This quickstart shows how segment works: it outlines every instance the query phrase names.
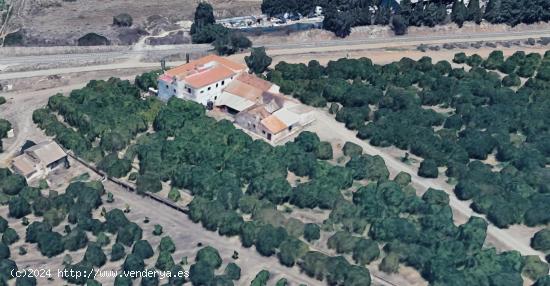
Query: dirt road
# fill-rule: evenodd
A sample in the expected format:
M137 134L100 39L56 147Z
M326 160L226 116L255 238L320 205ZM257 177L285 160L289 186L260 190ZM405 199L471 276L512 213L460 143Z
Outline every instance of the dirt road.
M249 283L260 270L265 269L270 271L274 280L284 277L297 284L303 283L312 286L325 284L300 273L299 267L288 268L280 265L276 257L263 257L253 248L246 248L242 247L238 237L229 238L220 236L216 233L205 230L200 224L196 224L189 220L187 216L168 207L151 200L126 191L115 184L106 182L106 189L114 193L119 205L123 206L127 203L131 208L130 219L136 221L148 217L154 222L162 225L166 233L170 234L179 250L178 255L191 257L196 251L196 246L200 241L205 245L211 245L218 249L223 259L230 258L234 250L238 251L241 258L236 261L242 269L242 277L240 281L247 285L244 281ZM64 93L82 87L86 84L75 84L58 88L12 95L15 103L6 108L2 107L0 117L9 119L14 126L17 136L7 143L5 153L0 154L0 166L6 166L8 158L12 157L25 140L42 140L44 136L32 122L32 111L46 104L49 96L59 92ZM25 264L40 264L44 262L39 259L39 261L30 261L24 260Z
M3 94L9 102L0 106L0 118L4 118L11 122L15 134L14 138L4 139L4 152L0 154L0 165L7 166L12 158L19 150L26 140L38 141L43 140L43 135L41 131L37 129L32 120L32 115L33 111L46 105L49 97L57 93L67 93L75 89L84 87L88 81L58 87L33 91L20 91ZM133 76L122 77L122 79L132 80ZM106 79L110 76L105 77L96 79Z
M218 249L224 258L230 257L236 249L241 255L241 259L237 262L243 269L243 281L249 282L261 269L267 269L276 277L285 277L296 284L303 283L312 286L325 284L300 273L298 267L288 268L280 265L275 257L267 258L258 254L254 248L248 249L242 247L238 238L226 238L206 230L199 224L194 224L183 214L152 200L140 197L123 189L115 184L106 182L106 188L115 194L118 206L130 205L131 209L130 218L136 221L148 216L152 222L162 224L166 233L171 235L177 245L179 256L186 256L196 252L196 245L199 241L206 245L212 245ZM25 140L42 141L46 136L32 123L32 111L47 104L48 97L56 93L67 93L74 89L83 87L86 83L78 83L57 88L28 92L10 93L10 102L8 106L3 106L0 113L0 117L7 118L13 123L16 133L15 137L5 142L6 149L4 153L0 154L0 166L6 166ZM385 278L402 282L407 281L396 275L383 278L372 276L373 285L393 286ZM44 263L42 259L30 260L24 260L25 265L40 265ZM74 162L70 164L75 168L80 163ZM59 260L49 266L58 265Z
M356 132L346 128L344 124L336 121L332 115L325 111L316 109L315 113L316 121L308 129L317 133L322 140L343 142L348 141L355 143L361 146L367 154L381 156L384 160L390 172L394 175L402 171L410 174L412 178L412 183L420 195L429 188L445 190L449 195L451 205L456 222L464 222L473 215L482 216L473 212L470 208L468 202L458 200L453 193L453 187L440 179L438 180L423 178L417 175L417 170L401 161L380 148L375 147L356 137ZM516 250L525 255L537 255L544 260L544 254L533 249L529 245L529 237L521 237L507 229L500 229L490 224L487 231L487 241L501 250Z
M439 45L444 43L465 42L522 40L521 39L544 37L550 37L550 28L542 27L536 30L497 32L490 32L484 31L472 33L448 33L398 37L389 37L372 39L368 38L356 39L335 39L319 41L299 41L270 43L259 40L254 42L254 46L265 46L271 56L282 56L304 54L336 52L346 52L377 49L393 49L414 46L421 44ZM171 46L155 46L139 47L134 49L87 53L58 54L43 56L39 55L31 56L11 56L7 55L0 59L0 68L21 65L21 64L30 65L34 64L39 65L55 63L70 63L76 60L90 62L99 61L106 58L124 61L117 68L129 64L137 66L142 65L139 60L152 54L157 58L174 55L185 55L185 53L204 53L212 48L208 45L175 45ZM35 48L47 51L49 48Z
M285 277L294 284L304 283L311 286L320 285L324 285L324 283L302 274L297 266L290 268L281 265L278 261L276 257L265 257L260 255L254 248L243 248L238 237L223 237L214 232L205 230L200 224L195 224L185 215L168 207L146 198L142 198L135 194L127 192L115 184L106 182L105 187L115 195L115 200L119 200L127 204L131 207L131 211L132 217L142 220L146 215L154 223L162 225L165 233L170 234L176 245L177 249L185 248L186 252L193 253L197 243L201 242L204 245L210 245L219 250L221 256L226 260L232 256L233 251L237 251L240 257L236 262L242 269L242 276L239 285L249 285L245 282L251 281L257 273L263 269L269 270L273 277L271 281L276 281L280 278Z
M45 105L49 97L59 92L64 93L83 86L86 84L77 84L56 88L32 92L10 93L5 95L8 99L8 103L0 106L0 117L6 119L11 122L13 128L15 133L15 138L5 139L4 144L5 148L4 152L0 154L0 164L6 166L10 163L8 161L15 155L26 140L36 140L42 137L41 135L35 136L35 127L32 121L32 115L33 111Z

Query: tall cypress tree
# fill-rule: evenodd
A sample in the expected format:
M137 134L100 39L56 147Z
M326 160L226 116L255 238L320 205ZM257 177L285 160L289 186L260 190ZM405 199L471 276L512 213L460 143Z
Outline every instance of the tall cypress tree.
M462 27L467 18L467 10L462 0L455 0L453 4L452 9L451 17L452 21L456 23L459 27Z
M447 15L446 12L446 8L444 4L436 4L435 2L431 2L425 7L423 15L423 25L430 27L434 27L434 26L442 23L445 19Z
M422 2L418 2L413 6L413 10L412 14L409 19L409 25L412 26L420 26L423 24L424 12L424 3Z
M477 24L480 24L482 20L483 14L481 9L479 0L470 0L467 7L468 13L467 21L473 21Z
M489 0L486 7L484 15L484 18L491 23L503 23L501 7L502 5L502 0Z
M195 34L203 28L209 25L211 25L215 23L215 18L213 12L213 7L208 3L204 2L200 2L197 7L195 13L194 17L194 21L191 28L191 34Z
M546 0L537 0L537 4L540 8L541 6L542 13L541 11L540 17L539 15L541 21L545 21L546 22L550 21L550 2Z
M390 21L391 16L391 12L390 8L385 5L380 5L375 13L374 20L374 24L379 25L388 25Z
M402 0L400 4L399 14L402 18L405 24L408 25L411 18L412 12L413 14L413 9L411 0Z
M543 16L545 12L542 7L538 2L540 1L534 0L525 0L522 4L523 9L522 9L521 13L520 20L522 23L530 24L543 20ZM550 8L550 3L548 6L549 10Z

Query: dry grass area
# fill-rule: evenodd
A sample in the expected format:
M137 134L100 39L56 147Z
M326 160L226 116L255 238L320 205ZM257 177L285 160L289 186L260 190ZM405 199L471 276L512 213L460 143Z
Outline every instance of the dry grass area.
M456 34L466 34L485 33L512 32L541 30L550 28L550 23L539 23L530 25L522 24L513 27L503 24L491 24L483 21L480 25L469 23L465 23L461 29L454 23L443 25L439 25L432 28L428 27L409 27L406 37L443 35ZM327 41L340 39L331 32L324 30L316 29L292 33L289 35L283 35L275 37L271 34L250 37L255 43L270 44L290 43L318 41ZM395 38L395 35L389 26L370 25L372 26L367 26L353 27L350 35L345 39L350 40L378 39L387 38Z
M546 46L526 46L512 47L508 48L499 46L496 48L484 47L477 49L473 48L448 50L444 49L437 51L431 51L423 52L416 49L416 46L402 46L393 48L385 47L385 44L365 44L367 45L348 46L344 46L328 48L299 48L282 50L274 49L267 52L273 59L272 68L278 63L282 61L290 63L307 63L314 59L325 65L330 61L337 60L341 58L360 58L365 57L370 58L375 64L387 64L396 61L398 61L404 57L408 57L412 59L417 60L425 56L431 57L434 62L442 60L452 61L455 53L464 52L468 55L477 54L483 57L487 57L493 50L502 50L505 56L509 56L518 51L524 51L527 53L537 53L544 54L550 47ZM249 53L243 53L230 56L230 59L244 63L244 58Z
M9 30L13 31L23 27L31 44L48 46L59 45L74 45L76 40L87 33L94 32L105 36L114 44L122 43L120 37L131 36L135 33L135 27L144 27L149 17L154 16L160 16L171 23L184 20L191 20L197 3L195 0L169 0L157 1L135 0L114 0L110 1L94 0L78 0L71 2L60 0L19 0L21 6L11 21ZM216 17L226 17L253 14L258 14L261 1L239 0L211 0L210 3L214 6ZM112 26L113 16L121 13L128 13L134 18L134 28L117 28Z

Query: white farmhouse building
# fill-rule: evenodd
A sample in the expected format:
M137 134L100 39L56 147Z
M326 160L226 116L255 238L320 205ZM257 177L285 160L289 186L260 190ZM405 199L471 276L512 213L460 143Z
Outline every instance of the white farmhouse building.
M241 128L271 143L275 143L296 132L300 132L303 127L313 121L312 108L305 106L297 101L280 94L279 86L248 73L247 67L218 56L211 55L169 70L159 77L158 86L158 95L161 99L166 101L172 97L190 100L226 113L232 116L235 124Z
M178 98L191 100L206 105L210 102L214 102L221 93L224 88L240 74L247 71L247 67L218 56L210 55L167 71L159 77L158 88L158 94L161 99L166 100L174 96Z

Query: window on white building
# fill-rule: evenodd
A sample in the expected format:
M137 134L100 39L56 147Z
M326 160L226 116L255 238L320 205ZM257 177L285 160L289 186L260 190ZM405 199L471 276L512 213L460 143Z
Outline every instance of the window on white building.
M211 89L211 87L208 87L209 92Z
M222 81L221 84L223 86L225 82L226 81Z

